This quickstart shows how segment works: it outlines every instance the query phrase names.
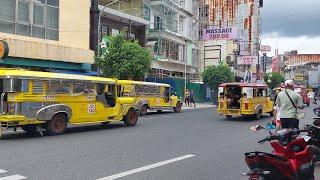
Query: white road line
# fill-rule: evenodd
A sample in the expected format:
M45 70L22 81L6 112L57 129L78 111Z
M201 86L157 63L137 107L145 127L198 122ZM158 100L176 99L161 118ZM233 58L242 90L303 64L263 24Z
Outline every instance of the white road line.
M194 155L188 154L190 155L187 155L172 159L164 161L149 165L139 168L124 172L117 174L102 178L96 180L112 180L127 176L133 174L148 170L162 166L178 161L179 161L196 156Z
M12 176L8 176L0 178L0 180L19 180L26 179L26 177L19 175L10 175Z
M0 170L0 175L2 173L6 173L8 171L1 169Z

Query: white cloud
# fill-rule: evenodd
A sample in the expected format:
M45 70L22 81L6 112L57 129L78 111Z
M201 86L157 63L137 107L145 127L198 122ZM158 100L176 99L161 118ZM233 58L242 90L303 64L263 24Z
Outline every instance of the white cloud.
M287 51L296 50L298 50L299 55L300 54L317 54L320 52L320 48L319 44L320 40L320 36L318 37L309 37L305 36L295 37L280 37L278 33L273 33L269 34L266 34L262 36L261 40L261 44L264 45L270 45L272 49L272 51L267 55L271 56L275 55L275 49L277 48L279 49L279 53L283 53Z

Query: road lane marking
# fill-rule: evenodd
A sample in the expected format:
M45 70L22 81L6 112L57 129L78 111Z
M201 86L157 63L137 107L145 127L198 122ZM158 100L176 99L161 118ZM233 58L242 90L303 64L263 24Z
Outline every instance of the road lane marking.
M2 173L6 173L8 171L1 169L0 170L0 175Z
M26 177L19 175L10 175L12 176L8 176L0 178L0 180L19 180L26 179Z
M159 162L154 164L149 165L139 168L131 170L117 174L116 174L102 178L96 180L112 180L127 176L133 174L148 170L162 166L175 162L183 160L189 158L196 156L194 155L188 154L190 155L187 155L172 159L164 161Z

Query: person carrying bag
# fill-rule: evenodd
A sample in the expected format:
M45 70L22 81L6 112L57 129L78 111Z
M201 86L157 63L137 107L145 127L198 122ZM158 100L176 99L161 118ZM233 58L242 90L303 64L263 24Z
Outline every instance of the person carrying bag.
M301 119L303 115L301 114L303 113L298 113L298 109L303 109L303 101L301 95L293 90L293 86L294 84L292 80L287 80L285 83L285 90L280 92L279 93L276 100L276 104L277 104L280 110L280 116L281 128L299 128L299 119Z

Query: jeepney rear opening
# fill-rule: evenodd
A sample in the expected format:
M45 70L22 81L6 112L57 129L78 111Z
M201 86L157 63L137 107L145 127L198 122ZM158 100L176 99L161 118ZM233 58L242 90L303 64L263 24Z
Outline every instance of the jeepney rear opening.
M241 87L238 85L228 85L225 87L226 91L227 108L228 109L240 109L240 101L242 96L241 92Z

